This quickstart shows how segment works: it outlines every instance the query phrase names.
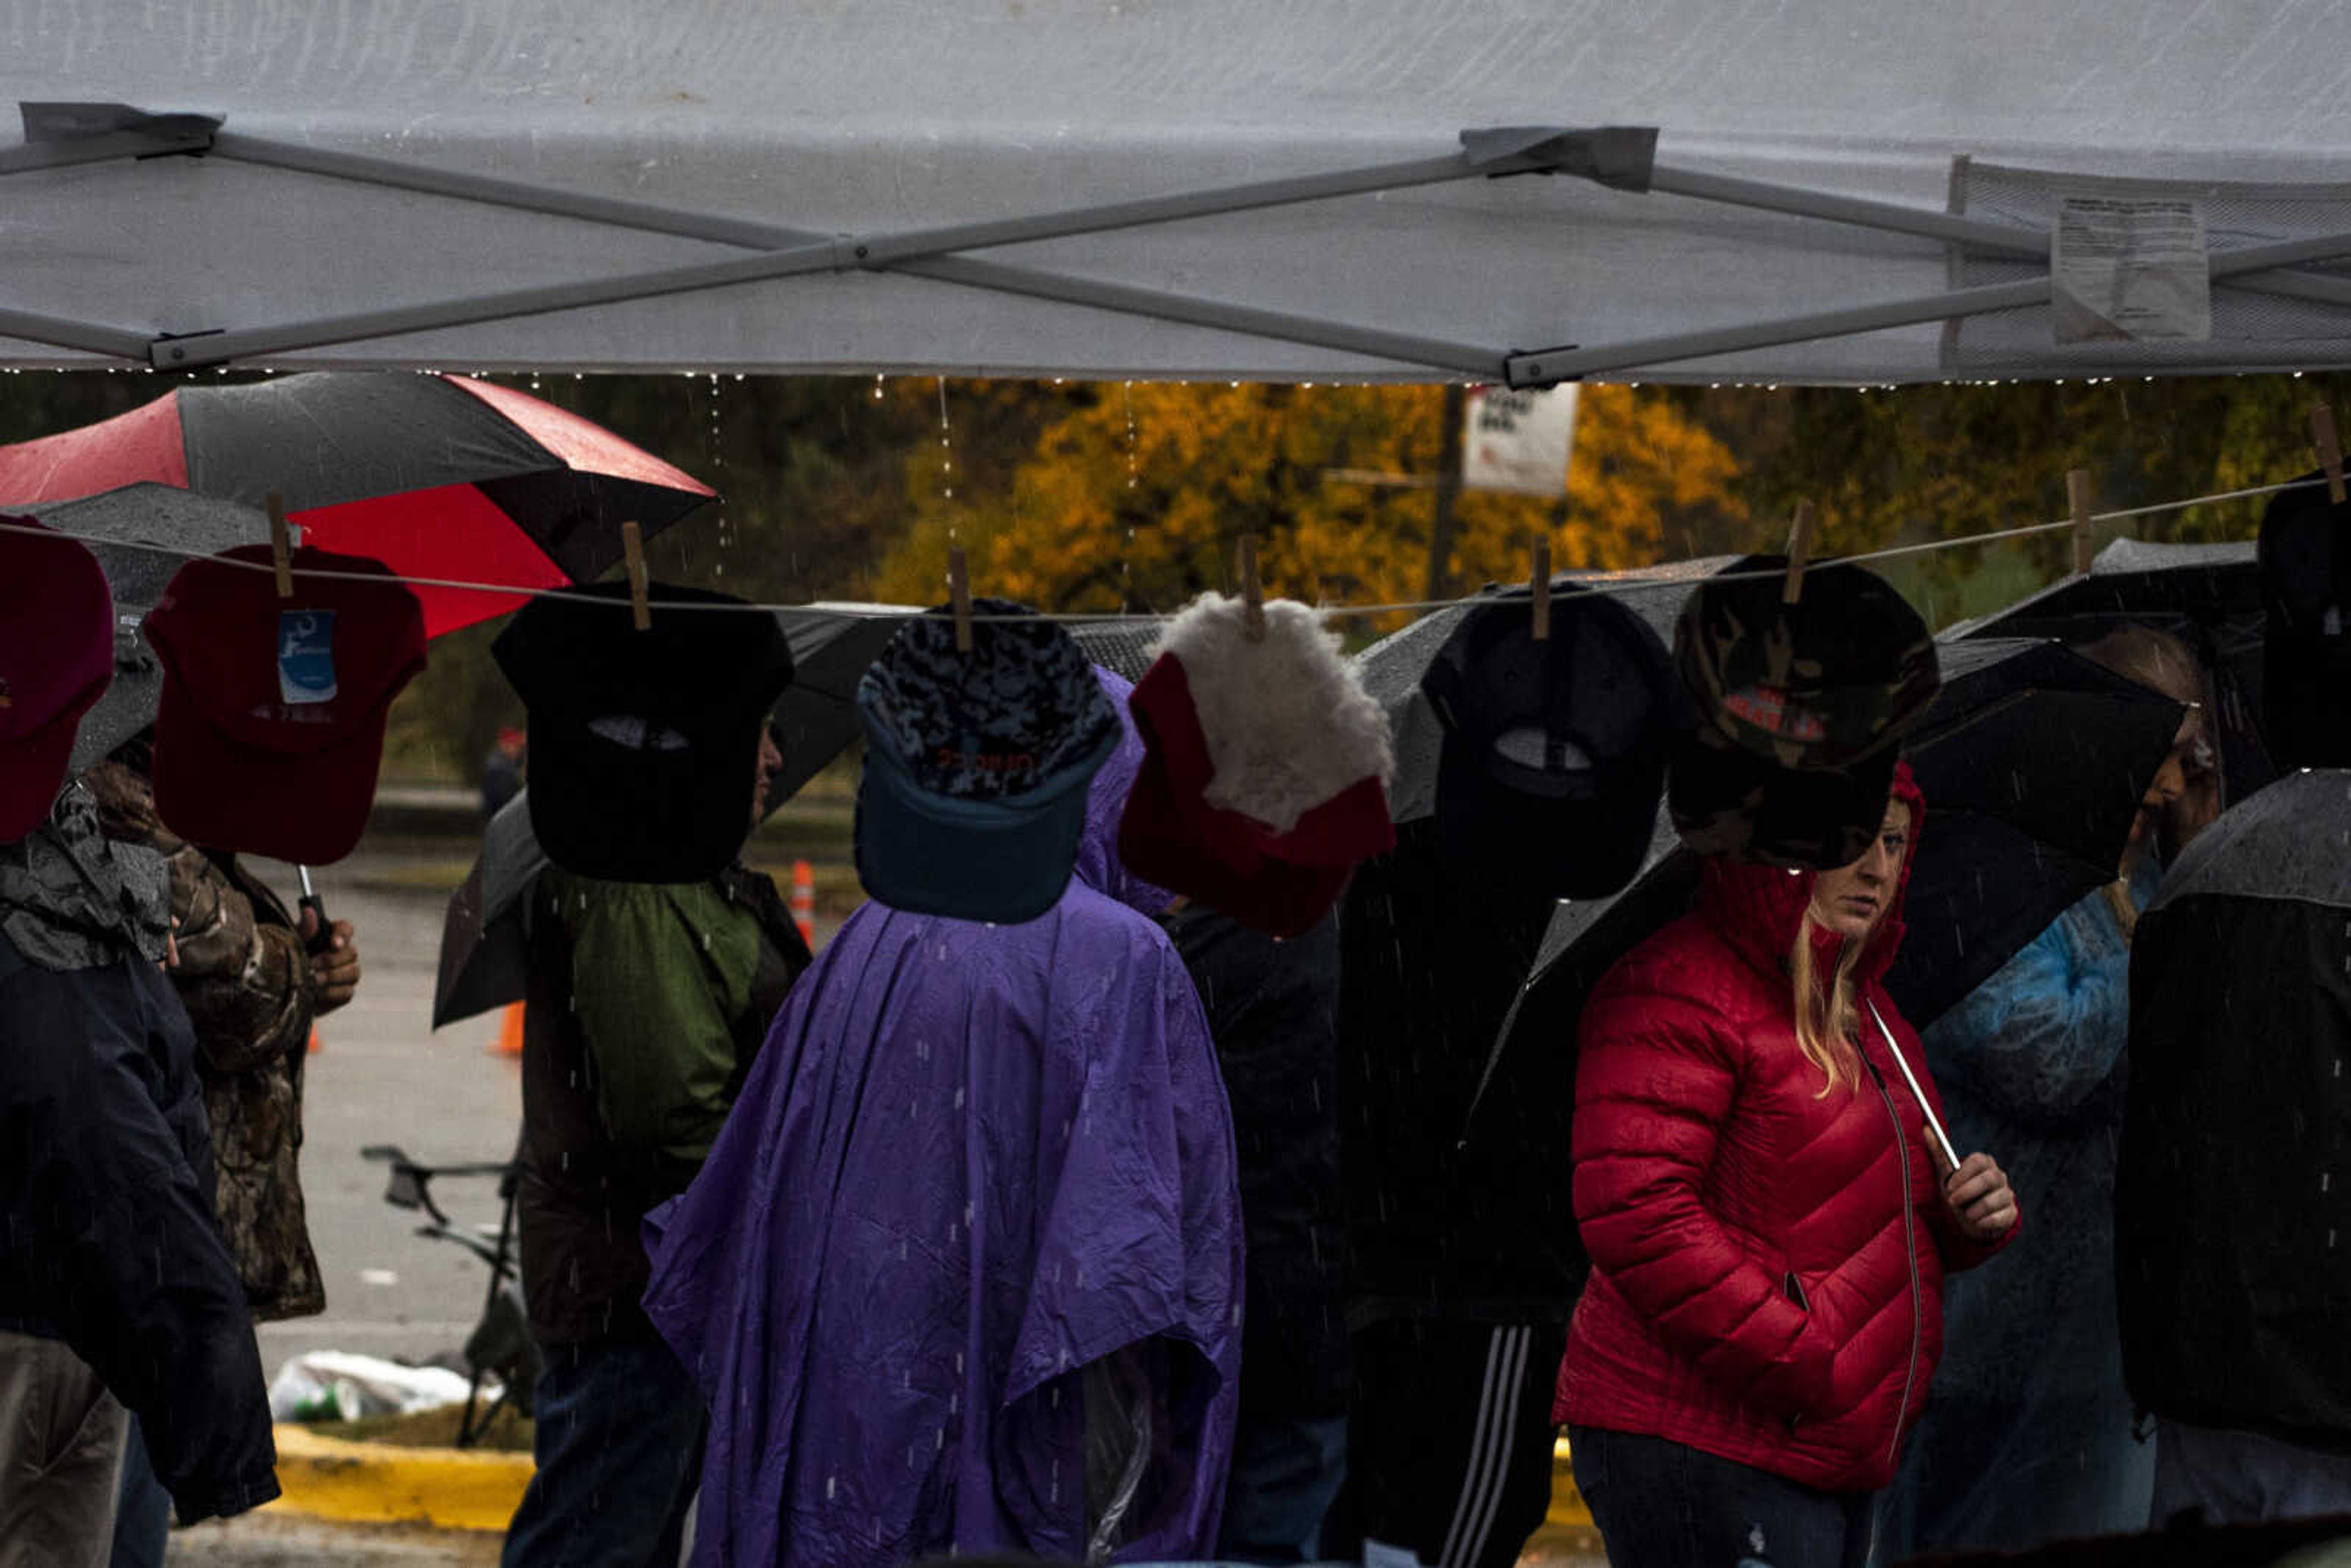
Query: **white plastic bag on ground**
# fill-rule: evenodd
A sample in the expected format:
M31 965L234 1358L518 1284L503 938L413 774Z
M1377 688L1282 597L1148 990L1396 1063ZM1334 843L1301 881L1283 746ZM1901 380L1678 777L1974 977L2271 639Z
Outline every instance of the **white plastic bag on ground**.
M409 1414L465 1401L469 1379L444 1367L409 1366L365 1354L314 1350L287 1359L268 1390L272 1419L282 1421L351 1420L366 1416ZM485 1379L484 1400L496 1397L496 1380Z

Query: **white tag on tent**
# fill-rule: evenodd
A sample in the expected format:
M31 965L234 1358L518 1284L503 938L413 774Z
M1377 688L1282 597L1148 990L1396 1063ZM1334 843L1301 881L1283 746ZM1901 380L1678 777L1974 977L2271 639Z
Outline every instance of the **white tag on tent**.
M2104 340L2209 340L2211 330L2210 268L2204 218L2199 204L2187 199L2075 195L2065 198L2055 219L2052 267L2054 337L2058 344Z
M1462 485L1468 488L1554 497L1565 491L1576 413L1578 386L1568 383L1546 389L1523 391L1491 386L1472 392L1466 400L1462 448Z

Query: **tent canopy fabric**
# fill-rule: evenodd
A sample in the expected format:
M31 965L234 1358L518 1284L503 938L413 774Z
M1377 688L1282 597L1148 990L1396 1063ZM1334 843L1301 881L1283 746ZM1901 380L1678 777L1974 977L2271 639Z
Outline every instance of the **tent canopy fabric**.
M2351 363L2351 3L2149 0L2135 5L1667 0L1641 6L1502 0L867 0L856 5L622 0L215 0L201 8L29 5L9 16L0 103L117 103L173 118L128 134L100 119L31 111L28 141L0 137L0 363L359 364L429 367L1517 381L1591 377L1865 383L1979 374L2061 375ZM2203 195L2216 280L2210 342L2056 344L2033 292L2050 231L2029 172L2234 183ZM904 235L1392 164L1416 173L1389 189L1019 242L966 228L945 251ZM810 271L536 313L315 329L353 315L749 259L799 246ZM1963 264L1953 228L1910 234L1708 199L1727 178L1941 215L1967 190L1979 254ZM1608 126L1657 130L1652 183L1574 143L1555 176L1481 177L1528 163L1526 137L1461 141L1464 131ZM1713 353L1650 340L1880 306L1900 326ZM1955 288L2011 301L1980 351L1913 307ZM425 189L438 173L557 193L532 212ZM2295 240L2291 276L2228 255ZM382 162L371 182L316 171L351 157ZM584 200L627 227L577 216Z

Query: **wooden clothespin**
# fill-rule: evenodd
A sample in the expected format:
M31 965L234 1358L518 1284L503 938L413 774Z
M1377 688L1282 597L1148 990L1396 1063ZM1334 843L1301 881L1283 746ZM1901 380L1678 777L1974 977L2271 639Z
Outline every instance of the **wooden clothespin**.
M277 595L283 601L293 598L290 528L286 518L282 493L273 490L266 494L265 502L270 532Z
M966 551L961 546L948 549L948 574L950 601L954 621L955 645L959 653L969 653L974 648L971 601Z
M633 630L643 632L650 629L651 620L648 595L648 580L640 525L634 521L623 522L621 528L630 591Z
M2072 521L2073 569L2076 575L2087 575L2091 569L2095 545L2092 525L2092 476L2086 467L2069 470L2066 477L2069 505Z
M1537 642L1549 640L1551 626L1551 549L1548 538L1539 537L1532 545L1531 582L1531 638Z
M1800 602L1815 529L1815 509L1813 502L1808 498L1798 500L1787 545L1788 564L1782 594L1782 605L1792 606Z
M1258 560L1258 536L1247 533L1239 539L1238 576L1245 612L1245 633L1250 642L1263 642L1266 632L1263 608L1263 592Z
M2346 489L2342 452L2330 403L2322 402L2314 405L2309 415L2314 444L2327 480L2329 500L2333 505L2343 506L2351 495Z

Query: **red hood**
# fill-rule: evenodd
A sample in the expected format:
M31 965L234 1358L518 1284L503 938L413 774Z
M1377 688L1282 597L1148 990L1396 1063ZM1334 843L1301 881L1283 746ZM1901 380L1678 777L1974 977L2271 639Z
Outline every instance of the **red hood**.
M1705 860L1699 912L1734 949L1766 975L1782 975L1802 916L1813 897L1817 873L1743 862L1717 854ZM1865 984L1882 977L1898 951L1906 928L1902 915L1923 829L1926 803L1907 761L1896 761L1891 797L1909 806L1912 819L1907 848L1888 907L1876 928L1855 974L1857 981ZM1827 975L1840 956L1844 938L1816 927L1812 935L1821 972Z

